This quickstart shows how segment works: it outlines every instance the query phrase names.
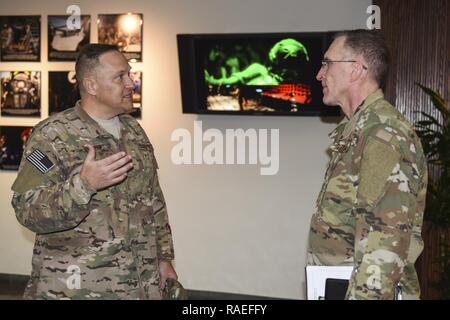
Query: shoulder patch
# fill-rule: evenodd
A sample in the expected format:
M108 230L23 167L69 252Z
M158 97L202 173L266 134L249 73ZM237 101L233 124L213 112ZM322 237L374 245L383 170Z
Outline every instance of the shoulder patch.
M358 188L358 195L362 200L370 205L374 204L378 200L381 195L390 175L392 172L395 166L400 160L400 153L389 145L379 140L370 137L369 140L363 152L363 158L361 163L360 180L360 184Z
M31 154L26 157L27 160L37 169L42 173L47 173L50 169L54 167L54 163L44 154L38 149L35 149Z

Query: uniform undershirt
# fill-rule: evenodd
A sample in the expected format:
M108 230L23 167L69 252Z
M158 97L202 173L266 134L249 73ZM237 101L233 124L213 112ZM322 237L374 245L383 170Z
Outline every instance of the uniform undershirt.
M120 139L121 123L118 116L113 117L115 118L107 119L102 119L89 114L90 117L94 120L104 129L109 133L113 135L116 139Z

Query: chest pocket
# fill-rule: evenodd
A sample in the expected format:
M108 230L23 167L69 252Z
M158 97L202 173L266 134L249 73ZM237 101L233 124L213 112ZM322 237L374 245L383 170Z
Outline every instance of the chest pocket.
M92 144L94 145L95 151L95 160L97 161L108 157L118 152L119 152L118 148L105 141L106 142Z
M353 162L353 148L350 147L333 154L326 176L326 181L322 190L318 205L322 219L333 226L341 228L345 226L350 227L354 224L354 203L356 198L358 181L358 176L354 174L355 169Z
M153 155L153 149L150 143L141 141L137 141L127 145L126 148L128 154L131 155L133 163L133 168L128 172L128 176L126 180L125 179L127 191L130 195L135 195L143 193L148 191L152 177L153 167L152 161Z

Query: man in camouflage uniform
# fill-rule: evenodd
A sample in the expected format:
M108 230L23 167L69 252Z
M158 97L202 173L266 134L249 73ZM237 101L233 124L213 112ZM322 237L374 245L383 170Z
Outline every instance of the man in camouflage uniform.
M380 88L386 77L388 65L388 51L383 38L378 31L355 30L338 34L326 53L317 78L323 84L324 104L340 106L346 117L329 136L333 140L330 150L332 155L311 222L308 252L308 265L354 266L345 299L393 299L396 285L400 284L403 289L403 299L419 299L420 289L414 265L423 248L421 232L427 181L427 169L420 141L406 119L385 99Z
M168 278L178 278L170 262L174 258L172 239L165 203L156 172L157 166L151 144L142 128L134 118L127 114L132 108L133 81L129 77L130 66L124 56L114 46L91 44L82 49L76 62L76 73L82 99L74 107L44 120L35 127L27 144L20 167L18 176L12 187L14 194L12 202L18 221L32 231L37 233L33 255L31 278L25 292L25 297L35 299L161 299L161 292Z

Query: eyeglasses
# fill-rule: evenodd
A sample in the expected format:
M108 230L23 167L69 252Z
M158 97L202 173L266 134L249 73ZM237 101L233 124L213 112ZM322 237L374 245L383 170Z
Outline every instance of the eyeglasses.
M326 60L322 60L321 64L323 69L324 68L327 69L329 65L329 63L342 62L358 62L355 60L330 60L324 59ZM365 70L369 69L364 65L362 64L363 69Z

